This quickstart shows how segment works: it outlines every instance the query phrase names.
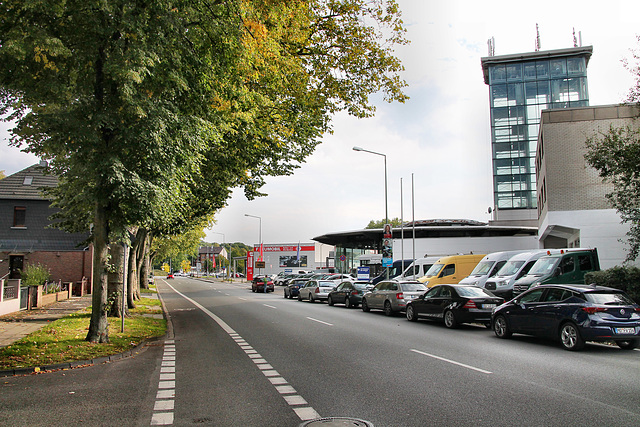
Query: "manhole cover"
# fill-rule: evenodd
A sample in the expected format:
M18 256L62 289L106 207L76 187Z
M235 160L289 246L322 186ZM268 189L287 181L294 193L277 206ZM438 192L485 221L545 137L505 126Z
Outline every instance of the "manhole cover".
M374 427L373 424L367 421L359 419L346 417L325 417L312 420L306 421L300 424L299 427Z

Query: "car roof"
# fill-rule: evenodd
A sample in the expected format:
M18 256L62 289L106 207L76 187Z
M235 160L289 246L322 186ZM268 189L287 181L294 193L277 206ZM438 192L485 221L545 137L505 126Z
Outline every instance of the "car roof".
M560 287L576 291L583 292L595 292L608 291L619 292L624 293L624 291L619 289L591 284L588 285L584 284L547 284L545 285L541 285L530 289L543 288L547 288Z

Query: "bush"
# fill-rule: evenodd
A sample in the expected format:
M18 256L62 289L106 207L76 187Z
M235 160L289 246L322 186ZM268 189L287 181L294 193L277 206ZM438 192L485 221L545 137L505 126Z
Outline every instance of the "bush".
M626 292L636 303L640 304L640 268L633 266L617 266L609 269L595 272L590 272L585 275L585 283L592 284L620 289Z
M45 266L38 263L29 265L21 272L22 280L21 278L23 286L35 286L44 285L50 277L50 270Z

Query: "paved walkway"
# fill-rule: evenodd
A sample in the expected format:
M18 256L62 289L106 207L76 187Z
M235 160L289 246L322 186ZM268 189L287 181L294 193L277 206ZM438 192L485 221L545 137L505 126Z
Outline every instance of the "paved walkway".
M21 311L0 316L0 347L4 347L43 327L48 323L83 309L91 305L91 295L87 295L82 297L73 297L70 299L51 304L39 309Z

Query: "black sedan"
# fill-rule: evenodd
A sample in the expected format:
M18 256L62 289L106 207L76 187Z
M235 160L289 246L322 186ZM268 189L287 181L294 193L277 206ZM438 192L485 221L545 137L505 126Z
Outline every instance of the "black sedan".
M513 332L559 340L566 350L578 350L584 347L585 341L606 341L615 342L621 349L634 349L640 344L640 306L632 301L622 290L592 285L563 285L558 284L540 286L531 289L497 308L492 315L492 323L495 334L500 338L509 338Z
M304 286L308 279L302 278L304 279L293 279L289 284L285 286L283 292L284 298L288 298L291 299L298 296L300 287Z
M408 303L406 309L406 316L408 320L415 321L420 317L444 320L445 327L454 328L463 323L483 323L489 328L492 310L505 301L501 298L497 297L485 289L471 285L438 285L431 288L424 294Z
M356 307L361 303L363 294L367 291L369 287L372 287L371 283L366 281L343 281L332 291L328 294L328 305L332 306L336 303L345 304L346 308Z

